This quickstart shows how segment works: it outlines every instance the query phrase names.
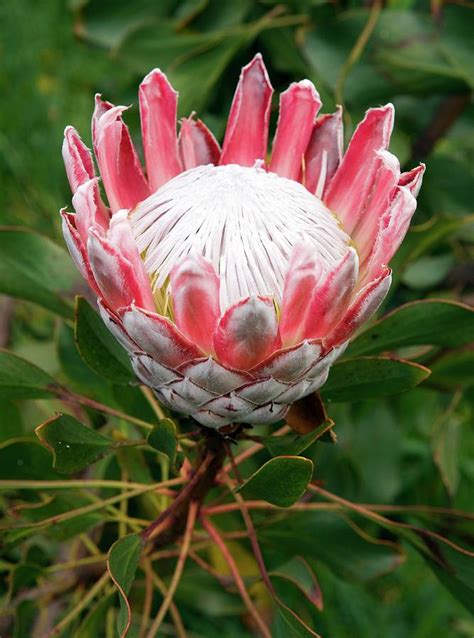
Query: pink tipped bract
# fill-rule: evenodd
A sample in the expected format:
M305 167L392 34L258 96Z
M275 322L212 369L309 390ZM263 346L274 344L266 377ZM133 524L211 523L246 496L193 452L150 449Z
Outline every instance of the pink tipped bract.
M266 424L283 419L291 403L323 386L332 363L343 352L354 332L375 313L390 288L391 274L388 264L405 236L415 208L425 166L401 174L398 159L387 150L395 113L392 104L368 110L344 153L342 113L317 115L322 104L315 88L308 79L291 85L281 96L278 122L270 152L268 146L270 112L273 90L261 55L257 55L242 71L231 108L222 149L206 125L192 116L181 120L179 136L176 127L178 95L162 71L155 69L145 78L138 91L146 172L122 117L126 107L114 106L97 95L92 125L94 152L109 206L102 201L92 156L73 127L66 128L63 155L72 192L75 214L62 211L64 236L74 262L97 296L102 319L128 352L138 378L151 388L166 407L190 415L205 427L220 428L233 423Z

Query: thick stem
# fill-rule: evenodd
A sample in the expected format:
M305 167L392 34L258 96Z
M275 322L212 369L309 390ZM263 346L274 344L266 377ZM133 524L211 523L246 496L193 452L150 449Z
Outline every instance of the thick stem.
M157 519L147 528L142 533L142 538L147 542L154 540L154 547L158 548L173 543L183 535L186 525L190 504L197 503L199 509L208 493L215 484L216 477L222 468L226 453L226 449L222 437L217 434L209 434L204 441L201 451L197 459L192 477L179 493L169 507L163 511Z

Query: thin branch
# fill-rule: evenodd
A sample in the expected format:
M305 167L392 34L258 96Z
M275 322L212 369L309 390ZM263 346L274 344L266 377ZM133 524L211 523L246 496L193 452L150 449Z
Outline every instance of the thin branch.
M234 458L234 464L237 466L252 456L259 451L265 447L262 443L256 443L256 444L248 448ZM273 436L277 436L285 434L290 431L290 427L286 425L274 432ZM223 473L228 473L233 469L233 465L230 461L223 469Z
M228 565L235 583L242 599L250 615L251 615L264 638L272 638L269 629L256 608L247 591L244 583L237 566L223 539L215 528L208 519L202 517L201 522L211 538L220 550Z
M338 503L346 509L349 509L358 513L366 518L373 520L383 526L392 527L413 531L424 536L428 536L444 543L445 543L457 551L467 556L474 557L474 553L458 545L447 538L436 532L409 524L391 520L373 511L368 509L362 505L354 503L336 495L314 484L309 484L308 489L331 501Z
M233 491L233 486L232 481L228 479L227 484L238 504L247 530L257 564L263 580L268 590L279 605L285 609L290 614L305 628L307 632L316 638L321 638L318 634L301 619L296 612L283 602L277 594L275 589L272 583L266 568L263 556L257 537L254 525L250 515L246 507L246 504L240 494Z
M188 511L186 526L180 551L174 573L168 590L157 615L147 635L147 638L153 638L156 636L164 618L171 604L182 575L189 549L198 511L200 504L196 501L191 501Z
M58 398L66 402L74 402L91 408L97 411L119 418L143 428L150 430L154 429L154 425L148 422L123 412L84 396L70 391L62 386L51 386L51 391L55 393Z
M61 634L71 623L89 604L105 586L109 580L109 575L106 571L102 576L89 591L85 596L81 598L79 602L55 627L47 634L47 638L52 638Z
M179 613L178 609L173 600L170 604L169 611L176 629L176 633L178 638L187 638L187 634L181 617ZM152 578L154 583L163 596L166 596L168 591L165 584L152 569Z
M363 29L360 33L356 41L347 58L341 68L338 75L334 92L337 104L344 105L343 91L345 83L351 69L357 62L360 58L377 24L382 7L382 0L374 0L370 10L368 19Z
M44 480L46 481L38 480L0 480L0 490L5 489L32 489L36 490L47 489L70 489L93 488L116 489L137 489L149 487L142 483L113 480L90 480L79 480ZM178 478L154 484L157 491L162 487L176 486L185 482L183 476Z
M167 525L169 518L186 500L204 475L211 464L213 459L212 455L209 453L206 457L201 465L184 488L180 491L175 499L168 508L161 513L153 523L152 523L142 532L142 536L145 541L149 541L156 537Z
M53 525L73 518L93 512L122 501L128 499L156 490L156 485L145 485L139 489L128 491L102 501L60 514L58 514L42 520L16 526L1 527L0 529L21 529ZM173 479L166 482L167 485L174 484L180 484L183 479ZM158 485L163 485L166 483L162 483Z

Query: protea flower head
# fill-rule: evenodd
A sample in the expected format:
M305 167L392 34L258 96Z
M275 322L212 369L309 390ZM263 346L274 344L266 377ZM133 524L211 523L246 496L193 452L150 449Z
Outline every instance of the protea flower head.
M63 153L76 213L62 211L64 235L74 262L96 295L103 320L128 352L137 377L152 389L163 405L191 416L204 426L219 428L235 423L270 423L283 419L291 403L323 386L332 363L343 352L352 334L375 313L389 289L392 274L387 265L402 241L414 212L425 166L401 174L398 159L387 151L395 113L392 104L369 110L343 153L341 108L331 114L318 115L322 103L314 86L308 79L292 84L280 97L279 117L270 153L267 149L272 89L261 55L257 55L242 71L233 101L222 148L202 121L191 116L181 120L179 136L176 131L178 96L161 70L152 70L139 87L139 99L146 173L122 117L126 107L114 106L97 95L92 127L94 149L109 207L102 202L91 154L73 127L66 128Z

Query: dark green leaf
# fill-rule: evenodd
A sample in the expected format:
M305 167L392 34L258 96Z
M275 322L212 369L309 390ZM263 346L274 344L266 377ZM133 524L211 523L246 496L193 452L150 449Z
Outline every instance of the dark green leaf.
M382 357L363 357L355 359L350 359L334 365L331 370L327 381L321 391L323 398L329 401L353 401L400 393L416 386L429 376L430 371L423 366L407 361Z
M110 547L107 563L107 567L112 579L117 587L120 601L120 610L117 622L117 627L119 636L124 637L128 632L131 622L131 609L128 599L128 595L134 580L140 557L143 545L141 537L137 534L131 534L118 540Z
M37 427L35 431L39 439L53 454L53 468L59 472L68 474L76 472L101 459L113 449L113 441L81 423L71 416L64 414L60 414Z
M291 516L263 530L261 536L267 548L276 548L280 557L286 556L289 560L295 555L301 554L313 565L314 560L328 565L332 572L343 580L365 583L396 569L404 561L404 555L400 547L394 543L372 538L357 527L351 525L332 512L317 511L319 512L292 512Z
M0 231L0 292L15 297L33 302L66 318L72 318L73 313L71 300L74 288L81 279L67 251L62 248L46 237L26 230L3 227Z
M424 300L410 303L400 307L387 315L377 322L353 341L348 352L352 356L366 355L413 345L434 345L454 347L474 341L474 310L468 306L460 303L440 300Z
M96 638L101 635L101 631L104 627L106 623L106 616L108 610L112 604L112 594L103 597L94 605L74 634L74 638Z
M431 364L432 374L429 380L430 385L446 389L461 388L474 385L474 349L466 349L466 350L450 352L438 358Z
M147 438L149 445L159 452L167 456L171 466L174 466L176 460L177 450L177 433L175 424L170 418L160 419L159 422L150 433Z
M0 449L0 479L5 480L46 480L63 478L51 468L51 457L47 450L35 440L31 441L13 441L4 444Z
M297 501L303 495L312 476L313 470L313 464L311 460L296 456L280 456L270 460L258 469L238 490L244 498L261 499L280 507L289 507Z
M89 367L100 376L116 383L126 384L132 381L135 377L126 352L105 326L100 317L83 298L78 297L76 304L76 316L75 337L80 354Z
M18 356L5 350L0 349L0 398L13 400L18 399L34 399L47 398L53 395L55 390L58 386L57 382L45 372L33 364Z
M290 629L292 638L320 638L319 634L318 634L308 627L308 625L302 623L295 613L288 607L280 603L278 610L285 623Z
M306 561L301 556L295 556L294 558L268 573L274 578L280 578L290 582L296 586L317 609L323 610L323 601L321 589L312 569Z
M318 426L315 430L304 435L300 435L292 433L286 435L278 436L271 435L262 438L261 442L268 450L272 456L287 455L295 456L299 455L309 447L324 434L334 427L334 423L330 418Z

